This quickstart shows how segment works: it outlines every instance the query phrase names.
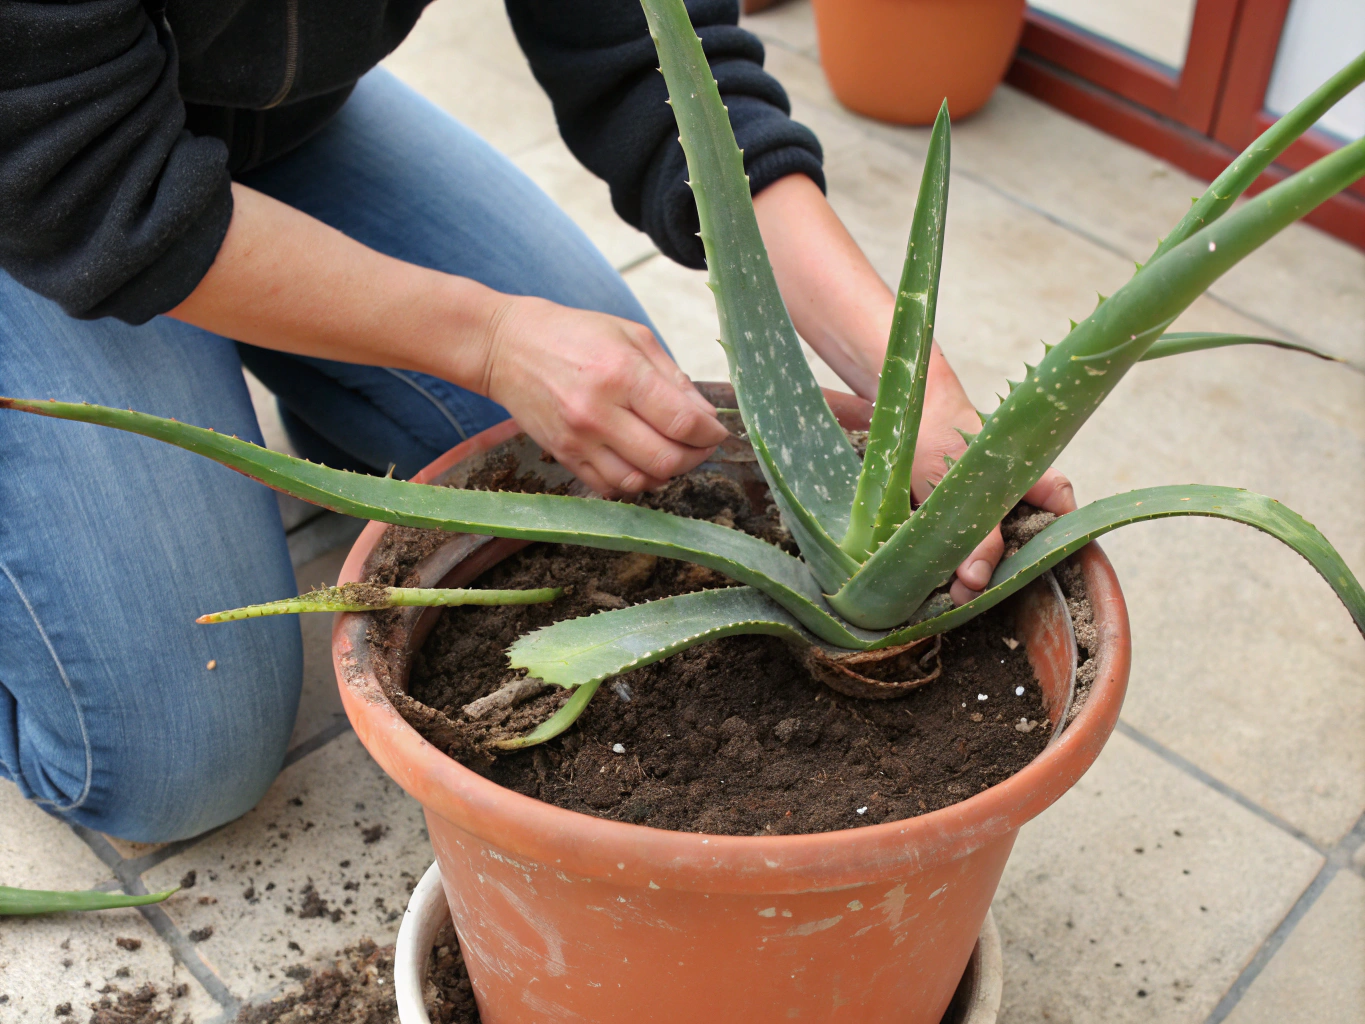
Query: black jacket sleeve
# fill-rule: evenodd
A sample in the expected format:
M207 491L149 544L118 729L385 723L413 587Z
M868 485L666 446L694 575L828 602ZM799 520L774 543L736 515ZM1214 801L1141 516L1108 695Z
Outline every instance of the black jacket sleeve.
M192 291L211 265L226 233L232 210L226 146L218 139L193 137L184 130L185 109L178 91L175 44L162 24L149 16L139 0L80 0L64 3L0 0L0 266L23 285L59 303L70 315L90 319L109 315L137 325L175 306Z
M647 232L665 255L689 267L703 267L704 257L695 202L686 181L686 165L662 75L639 0L505 0L513 27L538 81L551 98L563 139L582 164L609 183L614 207L625 220ZM812 132L789 118L790 106L782 86L762 69L764 50L758 39L738 27L738 0L688 0L687 6L727 106L754 194L786 174L804 173L824 189L821 148Z

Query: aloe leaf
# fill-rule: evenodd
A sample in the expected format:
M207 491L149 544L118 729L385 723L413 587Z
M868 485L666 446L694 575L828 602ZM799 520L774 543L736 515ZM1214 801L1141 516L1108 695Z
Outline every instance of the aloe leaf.
M602 549L638 551L695 562L768 593L825 641L847 646L872 637L848 625L832 614L816 580L802 561L748 534L702 520L688 519L624 503L557 495L475 491L426 485L342 471L306 462L214 431L140 413L81 403L0 398L3 408L112 427L147 436L208 457L262 483L306 501L353 516L405 526L573 544Z
M845 620L872 630L899 625L960 563L1041 476L1093 412L1172 321L1228 269L1296 219L1365 174L1365 140L1357 140L1257 196L1168 252L1104 301L1013 388L924 503L829 602Z
M669 92L691 178L724 347L743 420L777 504L818 581L831 592L846 580L857 564L837 545L846 530L861 463L830 409L802 351L774 277L753 210L744 164L711 70L682 0L642 0Z
M577 688L566 703L553 715L534 729L524 735L503 740L493 743L496 748L504 750L516 750L542 743L559 735L571 727L584 711L600 686L600 680L587 683Z
M915 209L893 321L850 521L842 546L856 561L864 561L878 543L884 542L911 512L911 471L924 400L935 319L949 183L951 132L946 99L934 123Z
M1365 366L1311 345L1265 337L1213 332L1174 332L1163 335L1147 349L1140 361L1148 361L1173 355L1237 345L1257 345L1274 347L1304 353L1323 360L1339 363L1365 374Z
M694 592L626 608L562 621L521 636L508 650L511 665L552 684L567 687L584 686L659 660L701 642L735 634L763 633L815 642L799 621L760 592L747 586Z
M1365 635L1365 590L1333 546L1312 524L1276 500L1244 489L1206 485L1175 485L1141 489L1102 499L1057 519L998 566L987 589L975 599L951 611L902 630L893 631L871 647L893 646L955 628L995 605L1091 541L1115 529L1137 522L1180 516L1202 516L1229 520L1251 526L1279 539L1307 560L1326 580L1349 611L1358 629Z
M1364 51L1331 78L1268 128L1255 140L1220 174L1148 259L1150 264L1223 215L1272 162L1337 103L1365 80L1365 52Z
M0 886L0 916L21 916L73 911L86 911L138 907L162 902L177 891L179 887L161 892L142 895L130 895L97 891L82 891L76 892L32 890Z
M416 588L387 587L352 583L318 590L294 597L200 616L195 622L203 624L221 623L274 615L331 612L361 612L399 607L490 606L534 604L554 601L564 593L563 588L546 588L515 590Z

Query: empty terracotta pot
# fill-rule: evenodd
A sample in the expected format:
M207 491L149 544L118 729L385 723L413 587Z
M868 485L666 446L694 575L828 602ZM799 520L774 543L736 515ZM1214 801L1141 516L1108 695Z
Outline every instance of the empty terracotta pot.
M1092 764L1115 726L1126 687L1130 650L1126 610L1111 566L1093 543L1080 556L1101 641L1098 673L1082 712L1040 756L1013 777L953 806L906 820L823 834L750 838L680 833L589 817L503 789L440 753L403 720L385 693L405 690L410 660L434 622L438 609L409 609L382 637L366 636L374 621L365 614L338 615L332 647L343 703L358 736L383 769L423 806L445 890L485 1024L641 1024L848 1022L852 1024L938 1024L964 973L1019 827L1057 800ZM1056 725L1074 672L1074 647L1064 606L1042 585L1017 596L1016 624ZM540 472L553 485L568 477L561 467L541 461L535 445L508 422L473 438L428 467L417 479L458 485L490 457L516 460L515 473ZM525 543L454 534L416 568L422 586L463 586ZM340 577L358 581L387 526L371 522L356 543ZM722 449L712 467L760 486L752 455ZM870 407L859 399L830 394L833 409L847 427L865 427ZM717 405L734 405L729 385L705 385L704 392Z
M1026 0L813 0L821 58L831 89L843 104L855 112L894 123L920 125L932 123L945 96L954 120L971 114L984 105L1005 74L1022 31Z

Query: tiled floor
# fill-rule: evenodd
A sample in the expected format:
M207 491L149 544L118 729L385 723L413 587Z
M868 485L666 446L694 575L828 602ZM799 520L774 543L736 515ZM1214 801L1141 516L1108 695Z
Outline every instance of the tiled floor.
M995 903L1006 956L1003 1023L1137 1021L1350 1024L1365 1016L1365 649L1344 611L1313 572L1270 539L1226 523L1178 521L1140 526L1105 540L1129 599L1135 642L1133 678L1120 729L1089 776L1022 833ZM339 714L322 618L305 621L308 681L289 766L264 803L245 818L193 843L139 848L63 828L0 785L0 881L39 887L160 887L194 876L195 885L159 909L0 924L0 1022L49 1020L62 1001L81 1008L105 982L187 987L174 1005L203 1024L290 985L283 972L366 936L390 940L409 885L431 859L418 810L367 759ZM980 115L955 127L952 190L938 335L977 403L988 408L1002 380L1124 279L1203 186L1183 174L1005 88ZM1193 480L1240 485L1274 494L1321 527L1360 574L1365 565L1365 377L1279 351L1221 351L1138 367L1062 460L1084 500L1136 486ZM699 380L724 376L713 307L700 276L656 256L647 238L616 219L603 185L577 166L558 139L549 105L527 71L497 0L444 0L431 9L388 66L505 151L577 219L627 277L684 367ZM885 277L897 276L927 133L870 123L840 110L822 81L808 6L799 1L748 20L768 44L768 63L790 90L795 112L824 142L832 201ZM1217 284L1181 321L1190 329L1239 329L1302 338L1365 360L1365 255L1301 226L1291 229ZM327 516L309 521L287 508L301 582L334 579L352 525ZM308 884L329 907L327 916L298 918ZM143 940L136 952L115 945L118 937Z

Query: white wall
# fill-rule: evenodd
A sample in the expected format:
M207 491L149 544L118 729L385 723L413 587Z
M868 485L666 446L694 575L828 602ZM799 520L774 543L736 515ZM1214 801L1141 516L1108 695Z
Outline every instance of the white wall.
M1334 73L1365 49L1365 0L1293 0L1285 24L1276 61L1265 99L1265 108L1276 114L1284 114ZM1320 128L1349 139L1365 136L1365 87L1359 87L1337 104L1319 123Z

